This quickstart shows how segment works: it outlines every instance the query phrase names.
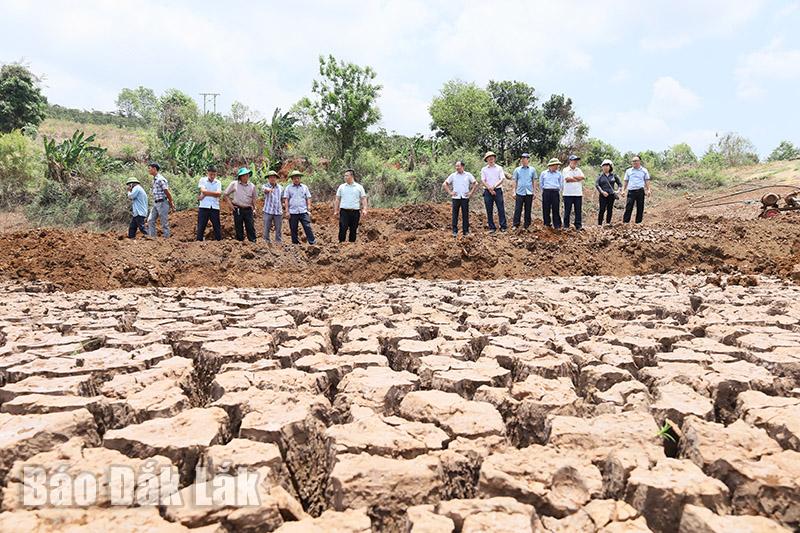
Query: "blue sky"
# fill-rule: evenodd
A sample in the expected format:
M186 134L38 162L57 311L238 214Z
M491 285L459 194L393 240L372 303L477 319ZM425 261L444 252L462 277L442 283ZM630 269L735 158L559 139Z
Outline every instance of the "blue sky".
M73 107L112 110L120 88L145 85L159 92L175 86L199 100L199 92L219 92L218 108L226 110L236 99L268 116L276 106L285 109L309 91L320 53L375 67L382 88L382 126L404 134L429 133L428 104L444 83L453 77L484 84L491 79L514 79L532 84L543 98L556 91L571 96L593 135L610 142L622 150L662 149L683 140L701 153L719 132L735 131L750 138L764 157L784 138L800 145L800 1L576 1L424 1L420 0L251 2L59 1L0 0L0 62L23 60L46 78L45 91L51 102Z

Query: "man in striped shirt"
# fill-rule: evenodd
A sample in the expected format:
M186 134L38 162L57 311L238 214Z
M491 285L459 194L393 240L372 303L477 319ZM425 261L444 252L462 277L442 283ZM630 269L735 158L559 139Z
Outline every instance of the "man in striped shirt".
M268 183L264 185L262 189L264 193L263 221L264 225L264 238L266 242L270 242L270 231L273 225L275 230L275 243L282 243L281 227L282 229L282 196L283 188L277 182L278 175L274 170L267 173Z
M168 217L170 209L175 210L175 206L169 188L168 180L160 173L160 166L154 162L148 164L148 173L154 178L152 192L154 204L149 214L148 221L148 232L151 237L156 237L156 222L160 217L163 237L168 238L170 235L170 230Z

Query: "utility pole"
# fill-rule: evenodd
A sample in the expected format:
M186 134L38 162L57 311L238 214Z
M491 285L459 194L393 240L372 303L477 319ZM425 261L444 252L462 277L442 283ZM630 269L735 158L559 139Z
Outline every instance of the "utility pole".
M221 93L199 93L203 98L203 113L206 114L207 112L207 99L210 97L212 101L213 113L216 113L216 99Z

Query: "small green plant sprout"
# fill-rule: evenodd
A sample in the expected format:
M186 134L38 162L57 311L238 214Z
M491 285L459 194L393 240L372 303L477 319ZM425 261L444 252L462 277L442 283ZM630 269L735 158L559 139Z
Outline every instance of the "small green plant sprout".
M665 440L668 440L676 444L676 440L670 432L672 428L669 422L665 422L663 426L659 430L656 435L656 437L659 437Z

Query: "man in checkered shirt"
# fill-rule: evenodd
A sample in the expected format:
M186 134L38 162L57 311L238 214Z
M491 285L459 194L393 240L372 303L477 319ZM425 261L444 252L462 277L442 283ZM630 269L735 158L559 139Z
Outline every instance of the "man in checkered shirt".
M170 191L167 179L160 174L160 166L154 162L148 164L148 173L154 178L152 190L152 195L154 199L154 204L150 211L148 219L148 232L151 238L156 236L156 222L160 217L162 229L162 235L166 238L170 236L170 231L168 217L170 209L176 210Z

